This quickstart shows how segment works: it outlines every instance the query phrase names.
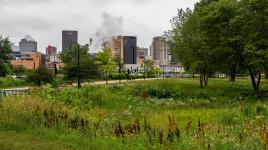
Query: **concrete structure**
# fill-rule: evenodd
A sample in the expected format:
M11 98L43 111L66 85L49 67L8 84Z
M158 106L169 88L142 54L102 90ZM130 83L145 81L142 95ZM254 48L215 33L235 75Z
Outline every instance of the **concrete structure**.
M111 53L115 58L120 60L122 63L127 64L137 64L137 38L134 36L116 36L118 37L113 37L111 43Z
M166 42L164 38L160 36L158 37L154 37L153 40L152 44L150 48L150 54L155 62L156 65L165 65L167 64L166 59L167 59L166 54L167 56L166 46Z
M32 53L28 53L22 54L20 58L13 60L11 60L11 64L14 66L20 66L24 67L28 69L36 69L40 66L42 65L42 54L38 52L30 52Z
M78 31L63 30L62 33L62 48L63 52L65 50L69 50L72 45L76 43L77 45L78 41Z
M118 60L119 59L123 64L124 62L124 40L123 36L116 36L118 37L113 37L110 46L111 44L111 56L112 54L114 58Z
M37 52L37 43L30 35L26 35L19 43L20 52Z

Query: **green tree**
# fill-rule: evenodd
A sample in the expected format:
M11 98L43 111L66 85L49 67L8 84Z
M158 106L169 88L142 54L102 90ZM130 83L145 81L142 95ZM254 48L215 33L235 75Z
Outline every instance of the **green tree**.
M44 66L40 66L38 69L30 71L28 74L27 79L28 83L31 83L37 86L42 86L40 85L49 84L47 83L51 84L53 81L54 76L52 70L49 69Z
M100 65L102 72L105 77L106 81L106 85L108 82L108 77L110 73L115 72L117 64L116 62L110 53L111 48L103 48L105 49L101 52L99 52L96 56L97 60L96 62L95 60L96 64Z
M252 86L255 91L258 91L261 82L261 73L265 71L268 67L268 10L268 0L242 0L240 3L239 15L233 20L241 26L241 31L240 36L243 37L243 46L244 50L243 50L242 54L245 60L244 65L247 69L250 75L252 83Z
M6 76L6 75L11 73L12 72L10 68L10 63L12 47L12 44L8 38L9 37L5 38L2 38L4 37L0 36L0 76Z
M217 71L224 72L228 72L230 81L235 81L235 75L239 68L243 62L243 58L241 57L242 47L241 41L242 37L239 35L240 27L237 23L233 22L233 20L238 13L237 11L238 7L238 2L235 0L223 0L216 2L212 3L201 9L197 12L200 18L200 27L204 34L206 38L206 43L212 53L213 60L213 64L217 66Z
M150 74L151 74L155 77L159 77L159 75L163 72L161 68L156 66L155 66L150 70Z
M150 77L152 75L152 71L154 67L154 61L150 60L144 60L144 61L142 65L144 72L144 77Z
M96 65L93 58L89 57L88 53L88 49L84 48L79 48L81 47L77 44L72 46L71 50L67 50L63 51L60 57L61 57L62 61L64 64L63 72L64 76L65 79L69 81L75 81L77 78L78 73L79 73L79 77L81 81L81 82L88 81L95 79L99 77L100 73L98 66L99 65ZM79 70L78 67L78 50L79 52L79 62L80 60L79 66Z
M174 52L186 70L193 72L198 72L200 75L200 84L201 88L208 85L208 77L214 70L213 60L212 53L209 48L206 38L203 31L201 30L200 23L200 14L192 11L188 9L184 11L184 10L180 9L177 15L171 20L172 28L171 33L172 31L172 38L175 44Z

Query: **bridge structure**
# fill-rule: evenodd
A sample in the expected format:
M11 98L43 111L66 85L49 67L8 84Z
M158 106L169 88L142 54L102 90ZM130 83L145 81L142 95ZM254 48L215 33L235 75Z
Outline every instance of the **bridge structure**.
M1 89L0 92L0 98L3 98L9 96L15 96L24 95L28 93L30 88L29 87L25 87L23 88L17 88L5 89Z

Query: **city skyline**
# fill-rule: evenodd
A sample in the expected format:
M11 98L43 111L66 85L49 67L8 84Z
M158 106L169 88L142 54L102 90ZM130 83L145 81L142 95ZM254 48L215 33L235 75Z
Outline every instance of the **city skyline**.
M79 43L84 44L89 43L89 39L102 29L101 27L103 23L103 14L109 15L111 19L117 19L123 22L118 25L122 25L122 35L137 36L137 46L149 48L151 42L154 36L162 35L163 31L167 30L170 26L169 19L170 19L177 14L177 9L182 8L193 8L194 4L197 0L184 1L182 0L170 0L166 1L164 6L161 0L146 0L142 1L138 0L128 0L130 1L120 0L111 1L105 0L91 1L81 0L77 1L71 0L64 1L62 0L50 0L46 1L40 0L22 0L18 1L12 0L0 0L0 10L2 18L0 16L0 32L4 37L9 36L11 41L16 45L26 35L31 35L38 43L38 51L45 53L45 49L49 44L57 47L61 52L61 34L62 30L75 30L79 32ZM65 11L70 9L73 11Z

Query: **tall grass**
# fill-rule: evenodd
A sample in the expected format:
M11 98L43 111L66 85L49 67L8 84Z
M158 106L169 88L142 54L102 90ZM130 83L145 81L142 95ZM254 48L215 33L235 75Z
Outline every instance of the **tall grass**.
M66 88L59 91L49 86L44 87L42 90L35 92L31 95L19 97L9 97L0 102L0 132L14 131L18 133L30 134L45 140L62 144L67 148L72 149L265 149L268 145L268 132L266 128L267 123L268 107L266 100L262 93L247 93L245 91L251 88L246 84L244 80L233 84L224 80L211 80L210 87L200 90L193 79L185 79L183 80L165 80L140 82L105 86L94 86L84 87L80 89ZM259 94L255 98L254 94Z

